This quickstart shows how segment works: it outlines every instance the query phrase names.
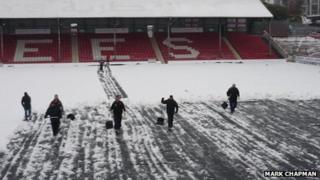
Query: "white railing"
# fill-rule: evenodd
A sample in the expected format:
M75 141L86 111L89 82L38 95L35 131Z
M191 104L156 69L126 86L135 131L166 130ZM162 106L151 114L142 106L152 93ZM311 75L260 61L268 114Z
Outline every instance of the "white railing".
M305 56L295 56L294 58L295 62L306 64L319 65L320 65L320 58L311 57Z
M272 47L278 51L278 53L282 54L280 55L286 58L286 56L287 58L289 53L285 50L287 49L285 49L275 41L271 35L266 31L264 31L263 34L263 36L266 40L271 42Z
M20 35L32 35L47 34L51 34L51 30L49 29L15 29L15 34Z

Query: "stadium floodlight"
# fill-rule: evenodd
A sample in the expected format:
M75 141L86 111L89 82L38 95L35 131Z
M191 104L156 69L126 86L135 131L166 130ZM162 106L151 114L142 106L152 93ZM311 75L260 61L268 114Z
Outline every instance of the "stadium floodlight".
M153 37L153 30L154 26L152 25L147 25L147 29L148 37L151 38Z

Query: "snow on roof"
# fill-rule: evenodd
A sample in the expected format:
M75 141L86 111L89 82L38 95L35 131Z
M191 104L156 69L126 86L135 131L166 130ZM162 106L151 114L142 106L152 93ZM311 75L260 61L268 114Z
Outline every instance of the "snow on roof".
M155 17L159 18L162 17L250 17L271 18L272 14L264 7L260 0L54 0L0 0L0 18L67 18L104 17L109 18L113 17L118 18L124 18Z

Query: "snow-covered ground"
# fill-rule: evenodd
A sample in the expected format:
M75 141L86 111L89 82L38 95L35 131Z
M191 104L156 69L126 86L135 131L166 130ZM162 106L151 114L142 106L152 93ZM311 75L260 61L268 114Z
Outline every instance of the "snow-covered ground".
M5 65L0 68L0 80L1 84L0 93L0 97L1 101L0 106L1 121L0 142L0 150L5 148L8 141L8 136L12 134L13 130L17 128L17 126L23 124L24 111L21 105L21 99L24 92L28 92L32 99L32 110L40 113L44 113L50 102L53 98L54 94L58 94L63 104L67 108L75 107L80 104L92 104L96 102L100 102L104 100L106 96L97 77L96 66L64 64L59 64L52 65L44 64L42 65Z
M272 61L268 61L246 61L242 63L236 63L196 62L181 62L171 63L167 65L151 64L116 66L112 66L112 72L123 88L129 96L130 101L142 103L159 103L161 97L168 97L171 93L176 99L189 101L210 99L213 100L226 100L226 90L234 83L238 86L241 96L241 100L258 99L277 99L281 98L296 99L311 99L320 97L320 68L316 66L288 63L283 60L276 60Z
M142 63L129 63L119 66L111 66L112 72L129 97L129 101L140 104L151 103L151 104L158 103L161 97L166 97L172 94L177 99L181 101L192 101L209 99L212 100L226 100L225 91L235 82L241 91L241 100L256 99L276 99L280 98L297 99L311 99L320 97L320 69L316 66L288 63L283 60L277 60L275 61L246 61L242 63L193 62L175 62L167 65ZM65 107L74 107L80 104L86 104L91 105L105 100L106 96L96 73L97 67L92 64L42 64L40 65L5 65L0 68L0 82L2 82L0 90L0 108L2 128L0 132L0 149L4 148L7 141L8 137L12 132L21 122L23 118L23 110L20 102L23 92L27 91L32 98L32 110L40 113L45 111L54 94L58 94Z
M243 63L187 62L173 63L166 65L142 63L129 63L121 66L111 65L113 77L108 73L96 73L97 67L88 64L40 65L15 65L11 67L5 66L0 68L0 79L6 86L1 86L0 97L2 101L0 108L2 128L0 150L5 148L7 137L11 136L7 153L0 153L0 179L143 179L267 179L262 175L265 170L291 170L319 169L320 145L319 137L320 71L319 66L289 63L281 61L247 61ZM72 121L62 118L58 139L52 138L50 122L42 117L44 112L54 93L59 94L67 112L76 114L76 120ZM105 130L104 125L105 121L111 118L107 107L109 98L119 93L130 98L125 100L127 108L124 118L121 136L116 136L113 130ZM165 126L155 126L155 119L161 115L163 107L159 105L159 98L173 94L180 104L180 111L175 117L173 132L168 132ZM234 115L220 107L221 100L226 100L225 93L232 83L236 83L240 89L242 101ZM30 92L35 113L32 122L22 122L23 112L19 101L24 91ZM11 131L21 125L14 133Z

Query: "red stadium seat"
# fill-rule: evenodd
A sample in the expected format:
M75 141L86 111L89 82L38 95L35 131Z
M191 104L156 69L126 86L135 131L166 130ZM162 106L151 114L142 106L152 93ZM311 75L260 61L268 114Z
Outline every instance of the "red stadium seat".
M149 39L146 33L116 34L116 46L114 43L114 38L113 34L90 34L78 33L79 62L92 62L107 57L114 61L145 61L151 59L156 59L155 54ZM60 44L61 48L59 59L58 44L58 39L57 35L8 35L4 36L4 63L25 63L72 62L72 43L70 34L62 34ZM155 33L155 37L158 43L161 52L165 60L200 60L235 59L230 49L222 39L220 49L219 45L219 38L218 33L172 33L169 42L166 33ZM228 33L228 38L230 42L238 52L243 59L270 59L279 58L274 51L270 56L268 53L268 45L258 36L251 35L244 33L236 32Z
M67 35L61 35L61 60L58 60L58 39L57 35L5 35L4 38L4 59L5 63L46 63L67 62L71 62L72 57L71 56L71 52L70 37Z
M80 62L89 62L103 58L107 57L113 59L114 56L116 58L112 61L145 61L149 59L156 59L153 49L149 40L146 33L132 33L128 34L117 34L116 36L117 42L115 46L114 42L114 38L113 34L79 34L79 58Z
M206 60L229 59L236 59L228 47L222 39L221 43L221 50L219 47L219 38L218 33L172 33L170 38L172 43L166 41L167 37L167 33L157 33L155 35L161 51L165 60Z
M267 44L262 40L260 36L252 35L246 33L240 32L229 32L228 35L228 39L233 46L237 51L243 60L244 59L274 59L279 58L277 54L272 50L272 52L270 56L269 53L269 48Z

